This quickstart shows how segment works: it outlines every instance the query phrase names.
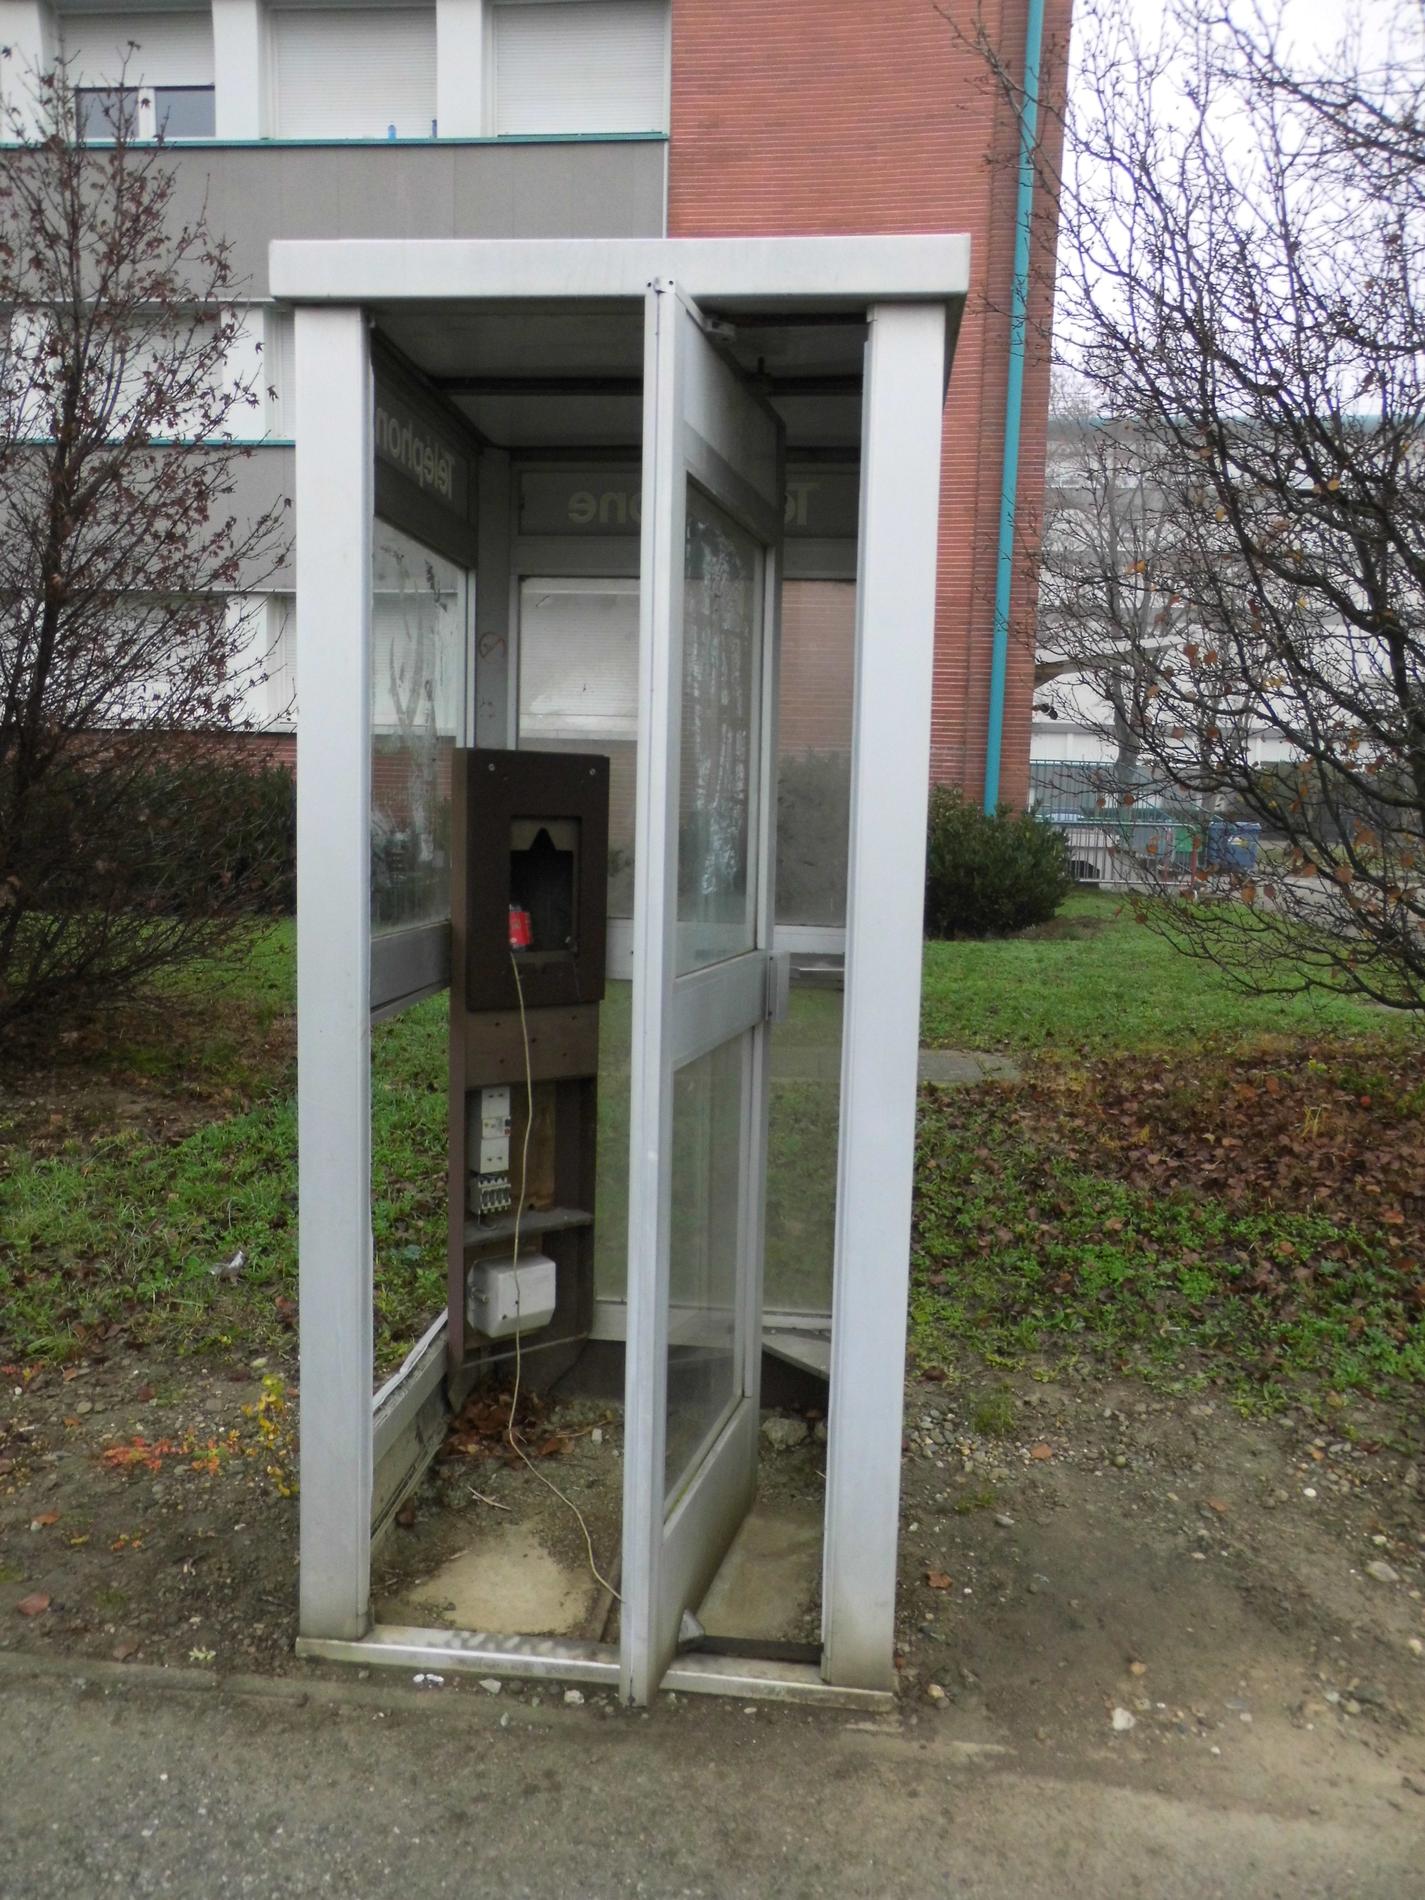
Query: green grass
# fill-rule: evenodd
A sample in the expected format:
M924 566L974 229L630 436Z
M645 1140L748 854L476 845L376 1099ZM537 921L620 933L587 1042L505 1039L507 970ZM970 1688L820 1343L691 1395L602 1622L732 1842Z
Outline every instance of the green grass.
M1023 1084L924 1099L917 1162L917 1225L910 1324L912 1358L948 1370L967 1355L998 1366L1103 1364L1168 1385L1223 1384L1243 1406L1269 1410L1291 1396L1354 1392L1394 1394L1425 1381L1425 1329L1408 1230L1347 1223L1331 1205L1276 1207L1199 1192L1145 1191L1108 1164L1070 1163L1016 1111L1020 1103L1042 1105L1031 1068ZM1384 1136L1425 1115L1425 1085L1404 1091L1375 1072L1383 1050L1409 1066L1423 1026L1412 1019L1338 997L1255 997L1237 989L1211 965L1184 958L1112 898L1075 895L1052 925L1007 941L926 944L922 1005L923 1039L929 1045L1057 1057L1062 1074L1124 1056L1147 1058L1165 1089L1231 1086L1230 1055L1263 1051L1306 1066L1324 1052L1355 1095L1374 1098ZM1250 1117L1232 1133L1251 1141Z
M1409 1300L1409 1285L1379 1237L1345 1224L1331 1213L1235 1208L1201 1194L1146 1195L1122 1181L1073 1166L1025 1137L997 1101L981 1095L951 1103L933 1098L920 1119L917 1223L910 1322L913 1357L922 1365L952 1367L968 1348L991 1364L1098 1362L1163 1383L1224 1382L1241 1404L1269 1410L1289 1395L1320 1387L1380 1394L1425 1380L1425 1314ZM1306 1270L1283 1275L1284 1261Z
M296 1297L296 1124L291 1061L267 1069L247 1038L208 1028L201 1008L183 1037L166 1036L158 1009L151 1038L126 1027L135 1049L115 1048L113 1062L158 1084L205 1073L236 1048L256 1097L242 1111L205 1120L171 1143L120 1132L39 1159L12 1147L0 1183L0 1348L9 1357L65 1357L111 1323L180 1351L259 1353L281 1348L287 1325L280 1303ZM396 1363L443 1299L447 1009L444 999L433 999L374 1031L372 1057L373 1212L378 1365ZM250 956L216 968L194 967L169 980L166 993L176 1001L223 999L235 1007L227 1013L261 1029L291 1012L294 948L290 924L265 933ZM209 1269L240 1248L248 1255L242 1279L234 1285L215 1279Z
M1023 1092L995 1087L928 1099L922 1116L911 1328L913 1356L929 1366L973 1354L995 1365L1104 1361L1166 1384L1222 1380L1246 1403L1265 1406L1308 1386L1381 1392L1425 1378L1423 1321L1378 1232L1346 1226L1329 1210L1284 1211L1135 1189L1132 1180L1064 1161L1015 1117ZM0 1358L73 1357L110 1326L171 1351L249 1356L288 1349L296 1278L293 930L284 923L262 933L249 955L179 972L82 1055L94 1075L185 1106L169 1133L119 1132L101 1117L48 1153L0 1135ZM926 1040L943 1046L1057 1052L1068 1063L1159 1051L1168 1065L1194 1051L1272 1046L1305 1063L1319 1047L1359 1069L1357 1094L1387 1098L1373 1070L1386 1038L1398 1056L1401 1020L1348 1002L1246 998L1208 967L1184 960L1104 898L1075 897L1054 927L1013 941L927 945L923 1009ZM374 1031L372 1084L377 1363L383 1371L396 1362L444 1301L446 1002L435 998ZM818 1306L826 1299L834 1206L839 996L801 989L775 1043L768 1207L767 1296L777 1304ZM617 1291L626 1250L628 990L611 985L602 1034L599 1265L602 1288ZM1425 1081L1391 1096L1393 1115L1425 1117ZM242 1281L228 1286L209 1271L241 1246L249 1258ZM1278 1274L1263 1291L1262 1265L1317 1262L1305 1279Z
M977 1398L970 1415L970 1422L975 1432L988 1436L1006 1436L1013 1432L1018 1419L1012 1392L1007 1387L1001 1386Z
M1250 996L1236 989L1212 965L1188 959L1135 920L1126 906L1099 895L1075 895L1045 930L1002 941L930 942L925 947L922 999L922 1041L929 1046L1019 1053L1170 1049L1212 1042L1226 1046L1259 1043L1265 1039L1402 1033L1400 1016L1345 999L1311 996L1284 998Z
M290 1306L297 1296L295 1076L289 1053L273 1063L262 1036L290 1016L295 984L295 933L283 922L262 933L248 954L175 972L96 1057L105 1075L132 1078L159 1094L210 1089L212 1115L172 1142L125 1132L70 1142L60 1154L34 1157L21 1146L0 1151L0 1358L68 1358L110 1324L179 1352L262 1354L290 1346ZM375 1253L375 1330L378 1368L396 1365L445 1299L446 1002L437 997L374 1029L372 1049L372 1218ZM801 1077L804 1066L837 1047L840 997L800 990L780 1041L773 1097L774 1140L769 1198L767 1290L777 1304L820 1306L828 1296L836 1153L836 1086ZM629 989L611 984L602 1022L598 1251L600 1290L616 1296L623 1284L627 1238ZM242 1247L248 1261L238 1284L221 1283L209 1270ZM172 1033L168 1004L183 1006L182 1034Z

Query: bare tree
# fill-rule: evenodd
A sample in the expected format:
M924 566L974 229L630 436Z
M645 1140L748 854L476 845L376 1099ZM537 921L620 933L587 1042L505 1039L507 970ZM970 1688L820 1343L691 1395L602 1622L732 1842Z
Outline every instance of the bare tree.
M1174 580L1179 540L1176 523L1132 434L1060 394L1052 413L1043 523L1039 535L1036 679L1036 709L1089 725L1114 746L1115 759L1104 785L1130 800L1147 786L1150 767L1145 762L1164 660L1172 651L1185 611Z
M1221 0L1171 0L1161 31L1144 38L1128 0L1081 0L1061 164L1041 159L1041 186L1058 197L1061 221L1055 326L1058 354L1080 380L1112 455L1132 454L1171 544L1169 560L1144 552L1098 577L1098 608L1112 624L1131 742L1150 777L1259 822L1284 842L1273 864L1206 866L1188 896L1166 891L1147 908L1152 923L1254 988L1285 991L1318 985L1416 1009L1425 1006L1425 591L1425 29L1420 8L1366 4L1329 55L1295 49L1278 12L1224 8ZM977 40L994 80L1013 96L1016 82L987 30ZM1262 736L1285 765L1262 766Z
M29 80L29 96L5 111L9 147L0 157L0 1025L56 1007L114 997L163 964L210 949L268 895L273 868L232 762L231 734L243 724L245 694L262 662L234 598L268 576L284 551L278 510L242 522L232 509L240 420L260 408L258 379L235 366L240 330L231 252L202 216L177 215L173 170L161 147L133 145L125 114L116 114L107 144L88 146L76 137L75 94L62 67Z

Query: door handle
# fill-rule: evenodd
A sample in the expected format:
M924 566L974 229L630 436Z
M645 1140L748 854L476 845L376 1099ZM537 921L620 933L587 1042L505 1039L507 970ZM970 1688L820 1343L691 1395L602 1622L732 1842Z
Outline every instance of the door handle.
M788 1020L790 1008L791 972L791 955L787 952L769 954L767 961L767 988L765 1018L770 1023L782 1023Z

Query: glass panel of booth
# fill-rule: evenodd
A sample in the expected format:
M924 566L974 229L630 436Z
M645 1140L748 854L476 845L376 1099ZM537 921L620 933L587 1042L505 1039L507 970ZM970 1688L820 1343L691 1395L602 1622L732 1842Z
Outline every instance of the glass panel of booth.
M551 578L525 578L520 586L519 744L545 750L599 752L610 759L608 915L617 920L631 919L633 886L638 666L638 583L636 578Z
M777 921L784 931L821 931L829 944L845 925L856 589L853 581L800 579L784 581L781 596L777 762ZM844 957L829 949L793 952L790 1011L771 1037L764 1303L770 1313L825 1315L830 1311L837 1206L825 1185L837 1178Z
M450 915L450 762L464 722L468 577L464 569L378 518L373 533L371 686L372 690L371 922L373 935L440 920Z
M688 486L683 617L676 972L678 976L753 948L755 933L756 873L750 844L755 834L755 762L757 754L761 600L763 553L756 541L691 482Z
M674 1507L681 1481L695 1470L738 1394L736 1313L746 1151L745 1107L750 1036L743 1034L725 1042L676 1071L673 1088L665 1482L665 1510Z
M855 599L852 580L787 579L782 586L778 718L777 908L778 928L818 930L831 943L845 920ZM635 576L541 575L522 577L519 586L519 743L544 749L599 752L611 759L609 918L631 917L636 759L638 582ZM825 1316L830 1308L836 1201L824 1186L835 1179L839 1117L842 983L840 955L828 948L793 955L791 1014L771 1038L769 1173L766 1222L765 1303L769 1311ZM619 1302L626 1293L630 996L613 960L601 1015L595 1290L602 1301Z

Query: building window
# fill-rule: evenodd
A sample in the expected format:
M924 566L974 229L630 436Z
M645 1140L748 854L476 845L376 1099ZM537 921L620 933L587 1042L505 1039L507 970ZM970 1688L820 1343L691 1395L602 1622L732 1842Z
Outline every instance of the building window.
M278 8L271 15L274 86L274 130L278 138L344 139L429 138L434 135L436 104L436 19L434 6Z
M130 87L78 87L75 93L76 133L81 141L111 140L121 135L132 138L139 136L138 90Z
M64 12L59 16L62 48L76 93L76 135L83 140L113 139L121 131L128 137L208 138L216 127L211 15L206 8L202 12L178 10L148 13Z
M289 731L295 729L296 718L295 601L291 594L280 593L267 596L261 615L254 615L254 633L260 649L254 656L257 663L248 714L260 728L270 731Z
M498 0L493 9L493 124L498 135L665 132L668 125L668 0Z
M144 89L111 87L75 88L77 138L83 141L113 139L121 134L132 139L161 136L167 139L212 138L215 130L215 88L208 85Z
M215 130L215 88L211 86L155 87L153 95L153 108L156 134L169 139L200 138L212 137Z

